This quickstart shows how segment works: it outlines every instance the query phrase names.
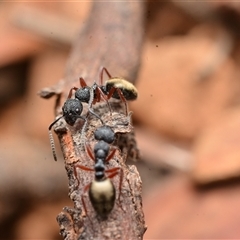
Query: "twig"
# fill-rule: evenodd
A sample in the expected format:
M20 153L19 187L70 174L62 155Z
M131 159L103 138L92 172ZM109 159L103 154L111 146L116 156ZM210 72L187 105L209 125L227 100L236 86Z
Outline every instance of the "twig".
M87 196L86 197L87 212L85 212L82 203L82 197L85 193L84 188L87 184L93 180L93 173L80 170L78 172L79 185L74 173L74 165L77 163L88 167L92 167L92 163L87 156L82 143L83 137L80 133L82 126L81 120L71 128L67 126L64 120L58 122L55 131L58 135L62 149L65 161L65 165L69 180L69 196L74 202L74 208L65 207L63 212L58 215L57 219L60 226L62 236L66 239L142 239L145 231L146 230L142 208L141 191L141 180L135 166L129 166L125 164L126 159L131 158L138 160L139 156L135 143L131 121L131 114L125 117L123 105L120 101L110 101L113 112L111 116L108 107L105 103L96 105L93 110L100 115L106 124L111 126L118 137L116 145L119 148L114 155L114 159L109 161L109 168L116 166L121 166L124 172L124 176L121 191L120 199L116 199L115 205L107 220L101 220L93 209ZM132 82L136 80L136 74L139 67L140 59L141 45L143 37L143 2L128 2L94 2L92 8L88 22L79 37L74 47L67 66L66 76L64 80L64 84L59 84L54 88L43 90L41 95L46 98L52 96L55 92L57 96L61 95L65 96L60 100L64 102L71 86L79 86L78 80L80 76L84 78L91 87L94 80L98 80L100 66L105 66L113 76L120 76L125 78ZM93 132L97 127L101 126L101 122L90 115L86 128L84 140L88 142L92 148L94 143ZM113 180L118 195L120 191L118 187L119 180L117 176ZM57 111L57 115L60 114L60 107ZM86 105L85 113L88 111Z

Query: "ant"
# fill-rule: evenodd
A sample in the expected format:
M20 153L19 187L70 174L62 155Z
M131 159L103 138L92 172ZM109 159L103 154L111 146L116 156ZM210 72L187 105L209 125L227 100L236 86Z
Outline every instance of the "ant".
M101 86L100 87L102 91L106 94L108 99L112 98L121 99L126 105L126 100L136 100L138 95L138 92L134 85L128 81L122 78L116 77L112 77L108 71L105 67L102 67L101 71L100 72L100 82ZM103 76L104 70L107 75L108 75L109 79L105 82L105 85L103 85Z
M112 210L114 206L116 195L116 191L111 179L118 174L120 174L119 187L120 192L119 193L118 199L120 198L123 176L123 172L122 168L118 167L111 168L106 170L106 163L112 159L116 151L116 147L110 152L109 144L113 143L115 139L115 134L111 128L107 125L103 125L97 129L94 133L95 140L98 140L94 147L93 152L89 145L86 145L87 152L89 156L95 163L94 168L89 168L78 164L74 166L74 173L79 185L79 178L78 180L76 169L79 168L86 171L91 171L95 172L95 177L93 181L84 187L83 191L85 195L85 193L88 191L89 198L93 207L98 215L103 219L106 219ZM82 201L85 212L87 213L87 210L84 198L84 195L82 197ZM110 174L107 177L106 174Z
M100 85L99 85L95 82L92 87L89 87L86 83L85 81L81 76L79 80L81 88L74 87L70 89L69 96L73 95L72 94L72 91L75 90L75 98L82 102L90 103L89 104L89 112L91 109L91 113L94 114L92 109L92 105L96 103L101 101L101 99L102 99L107 102L108 106L111 112L111 109L108 101L111 97L117 99L121 99L125 105L126 113L126 115L128 115L127 104L127 100L133 100L137 99L138 93L138 92L134 85L126 80L122 78L116 77L112 77L108 71L105 67L102 67L100 71L99 77L100 81ZM103 85L103 76L104 72L108 75L109 79L105 82L105 85ZM92 101L90 101L90 93L91 89L93 90L94 94Z

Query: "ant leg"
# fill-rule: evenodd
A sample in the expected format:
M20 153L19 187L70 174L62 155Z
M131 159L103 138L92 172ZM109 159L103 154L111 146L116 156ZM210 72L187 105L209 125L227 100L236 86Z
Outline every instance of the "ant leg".
M86 143L86 146L87 152L91 160L93 160L95 163L95 159L93 155L92 149L91 149L89 144Z
M123 176L123 170L124 169L120 168L120 174L119 187L120 191L119 189L119 195L118 200L120 200L120 196L122 192L122 188Z
M97 97L95 101L96 102L100 102L101 98L107 103L109 110L112 116L112 110L108 100L110 98L106 97L108 96L104 94L100 87L97 87L96 89L96 93Z
M79 80L79 81L82 88L87 86L86 82L85 81L81 76ZM77 91L79 89L76 87L72 87L69 92L68 97L68 99L72 97L72 92L73 90Z
M117 149L115 147L110 154L108 156L105 161L107 162L112 159Z
M104 123L100 116L93 111L92 105L96 103L95 99L94 98L94 93L93 88L90 88L90 99L88 105L88 111L101 121L102 124L104 124Z
M89 216L87 212L87 207L85 202L84 197L87 191L89 190L91 183L90 183L84 187L83 194L81 197L82 202L84 210L86 215L89 219L91 223L91 224L93 228L93 223Z
M72 96L72 92L73 90L77 91L79 89L76 87L72 87L70 90L67 98L70 99Z
M108 177L108 178L112 178L118 174L120 174L119 187L119 193L118 200L120 200L121 191L122 187L123 177L123 169L119 167L117 167L110 169L106 170L106 173L111 173Z
M128 105L126 99L123 94L121 90L117 88L116 89L116 90L118 93L121 99L125 105L126 112L126 116L128 116Z
M100 84L102 87L103 83L103 72L106 71L104 72L108 75L109 79L112 78L110 74L106 68L105 67L101 67L100 70L100 76L99 74Z
M91 104L91 108L92 106L92 105L96 104L96 103L101 101L101 94L99 90L99 88L97 85L95 91L96 96L93 100Z
M87 213L87 209L84 198L84 195L82 195L81 198L84 210L86 214L87 216L88 214ZM90 184L89 183L89 185L90 185Z
M107 95L108 99L110 99L113 95L116 90L118 94L123 103L124 103L126 111L126 116L128 116L128 107L126 99L123 94L121 90L118 88L112 87Z
M101 121L101 122L104 126L104 123L100 116L94 112L92 108L89 108L88 111Z
M112 115L112 110L107 98L106 97L106 96L100 87L97 86L96 89L95 94L96 92L96 97L92 102L91 106L96 103L101 101L101 97L107 104L110 112Z
M82 165L78 164L74 165L74 170L73 168L74 172L74 175L78 183L77 186L78 187L80 183L78 178L77 175L77 168L79 168L86 171L96 171L94 169L86 167Z
M79 80L79 81L82 88L87 86L86 82L85 81L81 76Z
M96 104L94 103L99 102L101 101L101 94L99 88L100 87L96 87L96 92L95 90L96 97L93 102L92 104Z

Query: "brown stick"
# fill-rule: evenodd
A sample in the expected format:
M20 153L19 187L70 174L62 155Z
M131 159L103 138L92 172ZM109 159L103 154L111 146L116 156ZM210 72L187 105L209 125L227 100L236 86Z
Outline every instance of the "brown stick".
M133 158L137 161L139 156L135 143L131 121L131 114L126 117L124 106L120 101L117 100L110 103L113 110L112 116L110 113L106 103L98 104L93 110L102 117L105 124L110 125L118 136L118 141L114 144L119 148L116 152L113 159L109 161L107 168L121 167L123 170L123 178L120 198L116 200L114 208L106 220L101 220L93 209L89 200L88 196L83 196L87 212L85 212L81 200L84 193L84 189L93 179L93 173L79 169L77 171L78 181L74 175L74 165L79 164L88 167L92 167L92 162L88 157L83 143L87 141L92 148L95 142L93 135L94 130L102 124L99 120L91 116L88 121L84 133L85 137L80 134L82 125L81 120L69 130L65 122L61 121L61 126L54 129L58 135L62 149L65 161L65 165L69 179L69 195L74 203L74 208L70 208L66 207L63 212L59 214L57 219L60 226L62 236L66 239L142 239L145 231L146 230L142 208L141 191L141 180L135 166L129 166L125 164L126 159ZM64 83L59 84L54 88L49 89L49 95L47 89L43 90L42 94L46 98L52 96L54 92L59 96L62 89L63 101L65 101L70 88L74 86L78 87L79 77L83 77L86 80L87 84L91 86L94 80L98 81L100 66L106 67L113 76L123 77L132 82L135 81L140 62L141 45L143 37L143 10L144 6L142 1L136 2L127 1L125 2L94 2L92 8L88 22L74 45L67 67ZM117 197L120 191L119 186L119 177L115 176L113 182L117 192ZM57 109L58 114L61 109Z

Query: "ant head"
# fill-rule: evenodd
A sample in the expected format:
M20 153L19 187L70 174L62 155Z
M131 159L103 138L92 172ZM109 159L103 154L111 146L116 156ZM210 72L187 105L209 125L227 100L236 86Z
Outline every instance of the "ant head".
M77 99L67 99L62 108L63 114L65 120L69 125L73 126L77 119L80 118L81 112L82 114L83 107L81 102Z
M115 138L115 134L113 130L108 126L105 125L100 127L94 132L94 135L95 139L99 141L102 140L107 143L109 143L109 144L114 142Z
M78 89L75 93L75 98L76 98L81 102L89 103L90 99L90 87L86 86L83 87Z

